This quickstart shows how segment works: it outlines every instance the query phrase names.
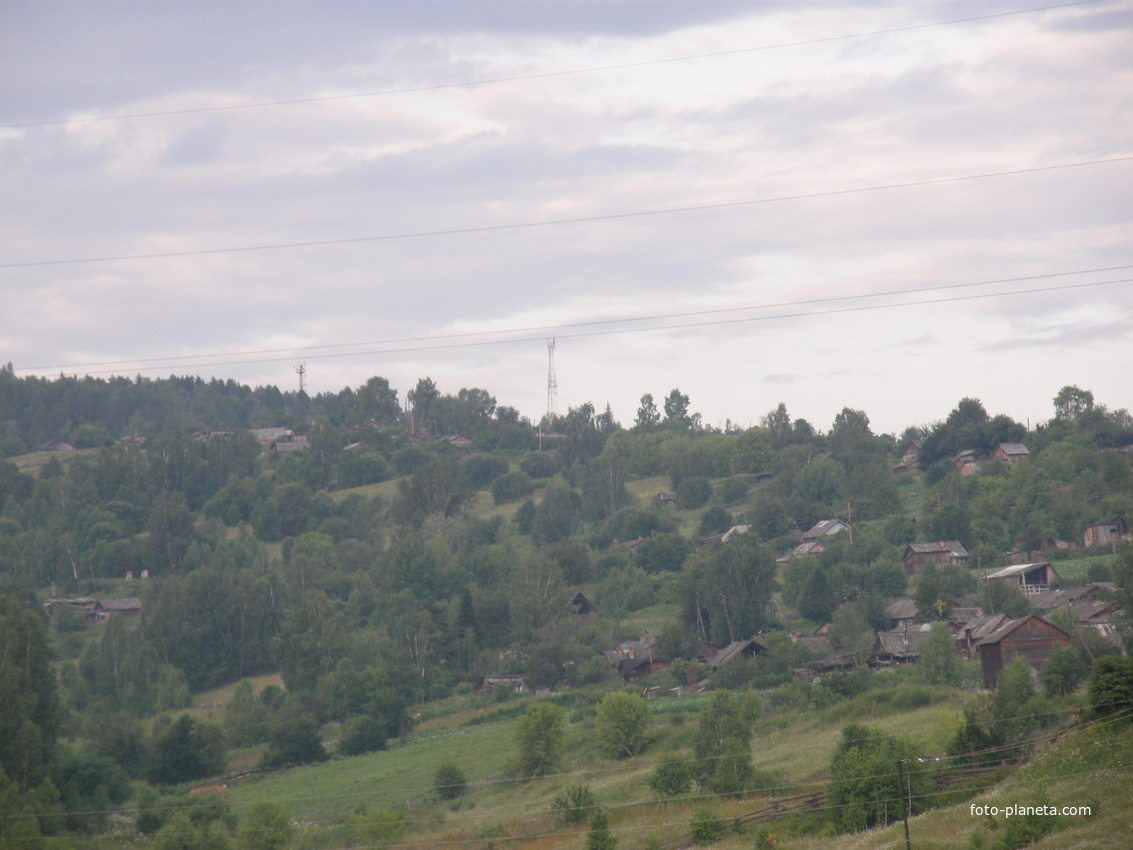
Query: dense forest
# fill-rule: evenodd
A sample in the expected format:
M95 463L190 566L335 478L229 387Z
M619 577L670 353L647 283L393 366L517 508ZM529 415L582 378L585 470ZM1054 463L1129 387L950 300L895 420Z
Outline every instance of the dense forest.
M43 815L6 826L5 840L96 833L131 795L221 775L230 749L262 745L264 766L325 760L331 739L339 756L369 752L410 731L416 705L468 691L485 674L523 674L534 689L621 682L602 652L630 637L620 619L662 601L676 612L657 637L659 652L691 660L698 645L764 634L772 652L721 681L726 685L786 683L808 652L785 636L833 622L832 641L852 648L862 630L883 628L885 602L903 595L938 613L978 590L980 569L1003 565L1010 549L1065 555L1052 541L1080 542L1090 525L1133 522L1133 416L1095 401L1090 391L1068 386L1055 395L1051 420L1031 429L965 398L942 420L895 435L874 434L866 411L844 408L825 431L777 406L751 429L704 427L679 389L658 403L644 394L632 425L585 403L555 421L532 422L477 387L446 394L426 377L401 401L385 379L315 396L201 378L17 378L9 365L0 375L0 806ZM218 724L171 716L204 690L278 671L283 684L257 693L242 683ZM900 560L908 543L958 540L969 553L968 566L934 568L910 579ZM44 615L47 598L139 599L141 616L91 624L65 604ZM852 527L814 555L776 561L796 549L799 533L831 517ZM1028 458L1011 464L991 458L999 444L1023 444ZM961 475L951 460L969 449L983 458L977 472ZM581 590L603 617L579 618L570 599ZM991 599L1000 610L1026 611L1025 598ZM910 446L919 447L914 468L895 473ZM1106 563L1090 578L1127 581ZM656 676L660 685L679 678L677 666ZM151 811L150 833L164 821Z

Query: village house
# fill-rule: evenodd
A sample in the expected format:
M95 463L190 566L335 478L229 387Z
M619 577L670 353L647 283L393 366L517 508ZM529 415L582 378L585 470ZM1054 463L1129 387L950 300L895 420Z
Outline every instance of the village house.
M810 542L815 541L824 536L832 536L844 531L850 530L850 525L842 520L836 518L823 520L817 523L802 535L803 542Z
M107 599L100 600L88 597L70 598L62 598L52 597L44 603L45 613L52 618L56 617L66 606L90 625L105 623L112 614L127 619L134 619L140 617L142 606L141 601L134 597Z
M670 668L672 661L670 656L654 652L656 638L642 636L641 638L620 643L615 649L604 651L604 655L626 682L635 678L647 677L658 670Z
M1029 459L1029 451L1026 446L1021 443L1000 443L992 454L992 458L1007 465L1011 465L1020 461Z
M601 616L593 604L580 591L573 596L570 601L575 610L575 617L583 622L589 622Z
M528 688L525 677L517 674L485 675L478 679L476 690L480 693L501 688L518 692L525 692Z
M1083 531L1083 545L1088 548L1110 547L1119 542L1121 536L1119 523L1111 522L1090 526Z
M1021 592L1028 595L1038 594L1049 590L1053 584L1060 582L1061 578L1051 565L1046 562L1037 562L1010 566L994 572L987 576L987 581L1000 583L1016 588Z
M954 634L958 653L964 660L974 660L978 654L978 648L980 641L994 633L1011 619L1010 615L1003 613L988 615L981 615L973 618L962 624Z
M908 445L902 453L900 462L896 464L892 467L893 474L898 475L910 474L917 471L919 463L919 450L922 445L922 441L918 439L913 439Z
M784 564L796 557L809 556L817 556L825 551L825 546L821 543L817 541L802 543L789 553L777 559L777 563Z
M1052 590L1036 595L1033 600L1035 607L1047 611L1068 611L1077 623L1092 624L1106 621L1115 612L1115 598L1116 586L1110 582L1096 582L1077 587Z
M754 658L766 651L766 647L754 638L734 641L716 652L706 662L706 666L713 671L717 670L738 657Z
M920 646L931 634L931 624L926 623L918 626L907 625L890 631L877 633L870 657L870 666L876 668L888 668L916 662L919 657Z
M919 613L915 601L907 597L899 597L891 600L884 609L884 616L889 621L890 629L895 629L909 625L917 620Z
M959 566L967 563L968 553L964 547L958 540L921 543L909 543L902 557L902 563L908 575L913 576L918 575L929 562L937 567L950 566Z
M972 449L968 449L961 452L951 459L951 468L956 472L962 476L968 476L976 473L980 470L981 456L978 451Z
M977 646L982 668L984 686L990 689L995 687L1004 667L1017 656L1023 657L1034 671L1041 671L1055 645L1066 647L1070 645L1070 637L1066 632L1038 616L1033 614L1021 618L1009 620L993 633L981 640Z

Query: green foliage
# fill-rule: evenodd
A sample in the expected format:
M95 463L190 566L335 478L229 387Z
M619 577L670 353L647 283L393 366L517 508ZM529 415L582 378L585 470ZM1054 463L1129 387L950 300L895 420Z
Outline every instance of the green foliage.
M341 754L349 756L359 755L384 749L387 741L386 729L380 721L368 715L364 715L349 719L344 726L338 749Z
M223 769L225 762L225 750L220 726L194 720L190 715L183 715L161 732L155 731L150 766L148 772L151 781L163 784L174 784L215 775Z
M463 770L453 761L449 760L442 763L435 772L433 778L433 789L435 797L440 800L449 801L456 799L464 793L467 787L467 782Z
M64 751L50 766L49 776L51 783L58 793L60 803L67 813L63 824L66 828L86 832L97 832L104 829L109 819L111 807L125 802L133 792L125 773L109 758L80 751Z
M699 476L682 478L676 489L676 506L681 509L697 509L707 503L711 495L711 485L707 478Z
M1078 650L1070 646L1063 646L1057 644L1052 647L1042 670L1043 693L1048 697L1055 697L1071 693L1089 676L1089 668Z
M588 835L584 846L586 850L614 850L617 845L617 840L610 831L608 814L603 810L599 810L590 818Z
M670 797L676 797L686 795L692 788L693 776L686 761L676 756L666 756L655 768L647 780L651 788L659 795ZM674 719L682 716L675 714Z
M693 838L697 844L713 844L722 840L725 833L725 826L723 818L709 809L701 808L695 811L690 821L690 830Z
M681 574L682 618L687 625L697 627L698 619L704 622L710 640L723 645L733 639L756 634L772 622L772 616L769 607L775 586L775 565L773 555L751 534L743 534L726 544L716 544L690 557Z
M842 830L854 832L893 822L901 817L903 794L908 801L910 815L915 814L927 807L933 787L931 774L923 763L918 761L919 754L914 746L907 741L882 734L879 730L860 724L850 724L842 729L842 737L831 763L830 803L834 810L834 818ZM903 762L904 788L899 784L898 761Z
M701 784L718 794L725 795L740 794L751 788L755 775L750 753L751 723L744 717L741 702L726 691L720 691L714 694L708 706L701 712L699 725L694 743L694 751L698 763L696 768Z
M701 537L705 537L725 532L734 524L732 515L720 505L713 505L707 509L701 517L698 532Z
M1007 818L1001 818L988 815L980 829L973 833L969 845L972 850L1019 850L1037 843L1045 836L1066 826L1066 820L1058 815L1039 814L1036 810L1040 806L1047 807L1047 803L1034 804L1030 803L1024 804L1014 801L1004 802L1003 807L1015 807L1019 809L1029 809Z
M372 847L383 847L396 844L406 832L408 825L404 813L386 808L380 808L362 814L354 821L352 833L355 846Z
M620 691L609 694L601 700L597 708L596 730L599 749L606 757L617 758L631 757L641 753L645 748L647 740L646 734L650 720L650 712L646 701L638 695Z
M1023 742L1030 734L1054 721L1054 714L1050 703L1037 695L1031 669L1023 657L1017 656L1002 671L995 694L965 708L965 724L959 729L949 745L948 751L950 755L964 756L963 760L978 764L990 764L1013 761L1025 753Z
M22 610L14 598L0 594L0 765L21 789L25 790L42 779L45 767L53 752L59 717L54 675L50 666L51 653L48 647L46 629L42 617L33 611Z
M680 570L693 550L693 546L684 536L677 532L655 534L643 540L634 552L634 562L647 573L675 572Z
M1123 714L1133 709L1133 658L1118 656L1105 656L1095 661L1090 675L1089 698L1093 712L1100 717Z
M534 486L529 476L522 470L501 475L492 482L491 488L494 504L500 505L526 498L534 492Z
M319 724L313 717L306 715L280 717L274 724L269 739L269 747L261 759L261 764L265 767L278 767L324 761L330 757L321 743Z
M520 469L532 479L542 479L552 477L558 470L558 465L553 454L544 452L537 452L524 457L519 463Z
M509 463L502 458L493 455L475 454L464 459L460 462L471 485L476 488L484 488L494 480L507 473L509 469Z
M248 805L236 833L236 850L281 850L289 844L296 832L296 827L289 813L282 806L272 801L260 800Z
M920 646L918 669L925 682L936 685L958 686L961 680L962 664L956 648L956 642L945 623L939 621L933 625L931 634Z
M551 804L552 811L556 813L556 820L561 825L570 825L582 822L591 818L597 806L595 797L590 787L583 784L573 784L567 786L561 794L556 795Z
M553 772L557 767L562 754L564 729L564 722L561 710L552 703L542 701L531 704L517 721L515 727L517 758L516 766L518 774L523 777L541 776Z
M186 813L180 812L171 817L155 834L153 844L154 850L228 850L232 846L227 833L223 826L217 821L206 824L196 824Z

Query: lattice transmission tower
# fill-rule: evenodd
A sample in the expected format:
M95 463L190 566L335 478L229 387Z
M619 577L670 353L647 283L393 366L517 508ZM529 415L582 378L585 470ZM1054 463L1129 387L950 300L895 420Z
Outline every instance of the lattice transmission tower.
M546 417L548 424L554 423L558 416L557 410L558 396L554 361L555 343L555 339L553 338L548 340L548 368L547 391L547 408Z

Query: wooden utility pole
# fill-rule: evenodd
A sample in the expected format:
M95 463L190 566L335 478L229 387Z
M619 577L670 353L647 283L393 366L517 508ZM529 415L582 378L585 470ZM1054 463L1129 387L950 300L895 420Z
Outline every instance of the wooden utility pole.
M908 802L905 788L904 765L907 759L898 759L897 763L899 786L899 792L901 799L902 813L904 824L904 829L906 850L911 850L908 817Z

